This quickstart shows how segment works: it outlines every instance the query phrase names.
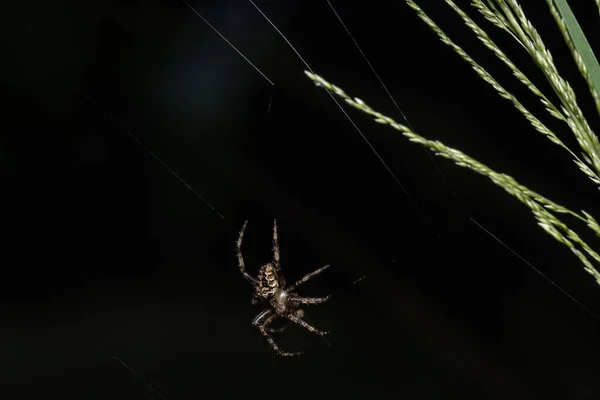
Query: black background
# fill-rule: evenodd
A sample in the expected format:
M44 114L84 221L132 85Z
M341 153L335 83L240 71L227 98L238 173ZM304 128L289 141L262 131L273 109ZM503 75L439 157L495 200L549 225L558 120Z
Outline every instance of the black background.
M249 1L192 1L192 5L275 84L270 83L181 1L92 1L80 2L22 2L8 14L2 90L8 103L0 144L4 238L0 323L0 380L8 398L156 398L156 394L114 358L121 360L169 400L214 396L218 398L263 397L320 398L363 396L421 399L591 399L600 396L599 314L600 289L571 253L539 228L527 208L487 179L432 154L351 108L346 111L398 179L400 186L328 95L304 76L305 65ZM429 29L403 1L334 1L333 5L418 134L457 148L562 205L598 215L599 192L558 147L547 141ZM255 1L318 74L402 123L402 117L325 1ZM330 303L308 309L309 322L332 333L324 340L296 327L275 339L287 351L305 350L303 357L279 358L249 323L259 310L250 305L251 288L242 280L236 264L234 243L243 221L250 220L242 250L251 273L270 258L272 218L279 222L282 264L289 282L327 263L334 266L301 290L305 295L335 294ZM442 28L572 147L576 144L568 128L545 114L542 107L477 40L442 1L420 1L422 6ZM559 69L572 83L592 127L599 127L598 114L543 1L525 10L553 53ZM552 100L556 99L527 54L515 43L459 1ZM594 48L598 49L598 11L592 1L577 1L575 11ZM596 249L599 242L581 222L563 219ZM521 259L525 259L582 304L573 301ZM186 184L213 206L214 212Z

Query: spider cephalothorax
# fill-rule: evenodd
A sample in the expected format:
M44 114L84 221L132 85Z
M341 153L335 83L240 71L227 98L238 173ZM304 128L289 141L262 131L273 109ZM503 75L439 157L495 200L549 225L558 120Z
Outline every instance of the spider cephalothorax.
M253 325L257 327L277 354L284 356L291 356L300 354L303 352L282 352L268 333L282 332L288 325L276 330L269 326L278 318L284 318L301 326L318 335L324 335L328 333L320 331L307 323L303 319L304 313L300 305L307 304L319 304L328 300L330 296L319 298L300 297L293 291L300 285L327 269L329 265L320 268L308 274L287 288L282 272L281 271L276 221L274 222L273 235L273 262L264 265L260 268L256 278L246 272L241 250L241 245L247 222L246 220L241 230L237 242L236 249L239 267L242 274L247 281L253 285L254 291L252 298L252 304L264 303L268 307L256 316L253 321Z

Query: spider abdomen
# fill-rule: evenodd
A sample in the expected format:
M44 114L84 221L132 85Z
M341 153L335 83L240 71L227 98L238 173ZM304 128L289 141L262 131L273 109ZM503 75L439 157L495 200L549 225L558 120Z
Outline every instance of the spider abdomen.
M279 281L278 277L277 272L272 264L266 264L261 267L258 274L258 291L261 297L267 298L273 295L279 286Z

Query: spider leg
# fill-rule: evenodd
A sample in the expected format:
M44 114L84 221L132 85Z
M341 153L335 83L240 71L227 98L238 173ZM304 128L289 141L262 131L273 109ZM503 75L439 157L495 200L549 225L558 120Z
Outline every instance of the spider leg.
M297 287L306 282L317 275L323 272L328 268L330 267L330 265L326 265L322 267L304 276L304 277L297 281L289 287L286 289L289 291L294 291Z
M241 272L243 276L249 283L253 284L257 284L257 279L252 276L246 272L243 258L241 250L241 245L246 226L248 221L245 222L240 232L238 239L236 243L236 251L238 262L239 267Z
M274 264L277 271L281 270L280 269L280 255L278 238L277 229L276 219L274 219L273 234L273 250Z
M331 298L331 295L328 295L324 297L293 297L292 300L298 302L302 304L312 305L324 303L325 302Z
M325 335L329 333L330 332L324 331L320 331L315 328L300 318L297 317L293 315L290 314L286 316L286 317L293 322L305 328L311 332L316 334L319 335Z
M252 325L257 327L264 324L264 318L269 317L274 314L273 310L269 308L267 308L259 313L252 321Z
M275 342L271 336L269 335L268 330L275 331L268 326L279 316L275 315L272 310L268 309L259 314L253 321L253 325L255 325L260 331L263 336L267 341L271 347L278 355L283 356L294 356L302 354L304 352L285 352L280 349ZM261 324L261 321L264 317L264 320Z

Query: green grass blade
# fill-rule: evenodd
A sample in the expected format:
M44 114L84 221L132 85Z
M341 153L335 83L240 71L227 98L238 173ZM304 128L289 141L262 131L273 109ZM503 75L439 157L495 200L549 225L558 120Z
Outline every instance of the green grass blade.
M582 73L587 81L597 106L599 114L600 112L600 101L598 97L600 90L600 65L592 49L566 0L553 0L560 17L564 22L564 29L563 34L566 34L572 43L568 43L571 50L579 54L582 62L585 67ZM576 59L579 68L582 69ZM576 54L573 55L577 58Z

